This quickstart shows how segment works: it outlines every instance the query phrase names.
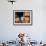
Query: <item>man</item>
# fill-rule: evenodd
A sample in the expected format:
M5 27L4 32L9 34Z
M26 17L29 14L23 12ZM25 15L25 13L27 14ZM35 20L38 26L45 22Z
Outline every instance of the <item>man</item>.
M18 17L15 18L15 23L20 23L20 18Z
M23 20L23 23L30 23L30 12L24 12L23 18L24 16Z

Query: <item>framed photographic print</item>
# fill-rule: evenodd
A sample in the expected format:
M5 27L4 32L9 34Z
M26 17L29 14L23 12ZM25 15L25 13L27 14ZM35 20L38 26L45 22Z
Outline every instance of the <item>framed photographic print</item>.
M13 10L13 24L16 25L32 25L32 10Z

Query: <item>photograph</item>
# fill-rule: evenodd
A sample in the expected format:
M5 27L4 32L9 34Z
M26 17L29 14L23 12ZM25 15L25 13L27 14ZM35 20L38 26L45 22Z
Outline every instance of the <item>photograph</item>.
M32 24L32 10L13 10L13 24L23 24L21 25L26 24Z

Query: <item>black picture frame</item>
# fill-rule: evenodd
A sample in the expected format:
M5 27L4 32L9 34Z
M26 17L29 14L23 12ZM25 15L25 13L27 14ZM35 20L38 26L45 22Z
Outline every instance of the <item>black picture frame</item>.
M13 10L13 25L32 25L33 23L33 11L31 10ZM15 14L19 14L20 15L20 11L22 16L22 11L24 14L24 11L26 15L26 12L29 12L30 16L29 14L30 18L30 22L29 23L25 23L21 22L17 23L15 22L16 18L17 15ZM20 18L20 16L18 17Z

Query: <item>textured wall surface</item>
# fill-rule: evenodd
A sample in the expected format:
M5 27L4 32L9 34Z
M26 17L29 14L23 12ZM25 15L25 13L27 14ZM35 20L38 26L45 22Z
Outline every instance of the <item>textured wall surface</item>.
M34 40L38 40L36 41L44 40L42 41L46 40L46 1L44 0L16 0L16 1L13 5L9 2L6 0L0 0L0 40L15 40L15 38L16 38L18 33L22 31L31 35L31 38ZM13 10L23 10L24 9L30 9L28 10L32 9L33 11L33 22L32 26L14 26L13 23Z

